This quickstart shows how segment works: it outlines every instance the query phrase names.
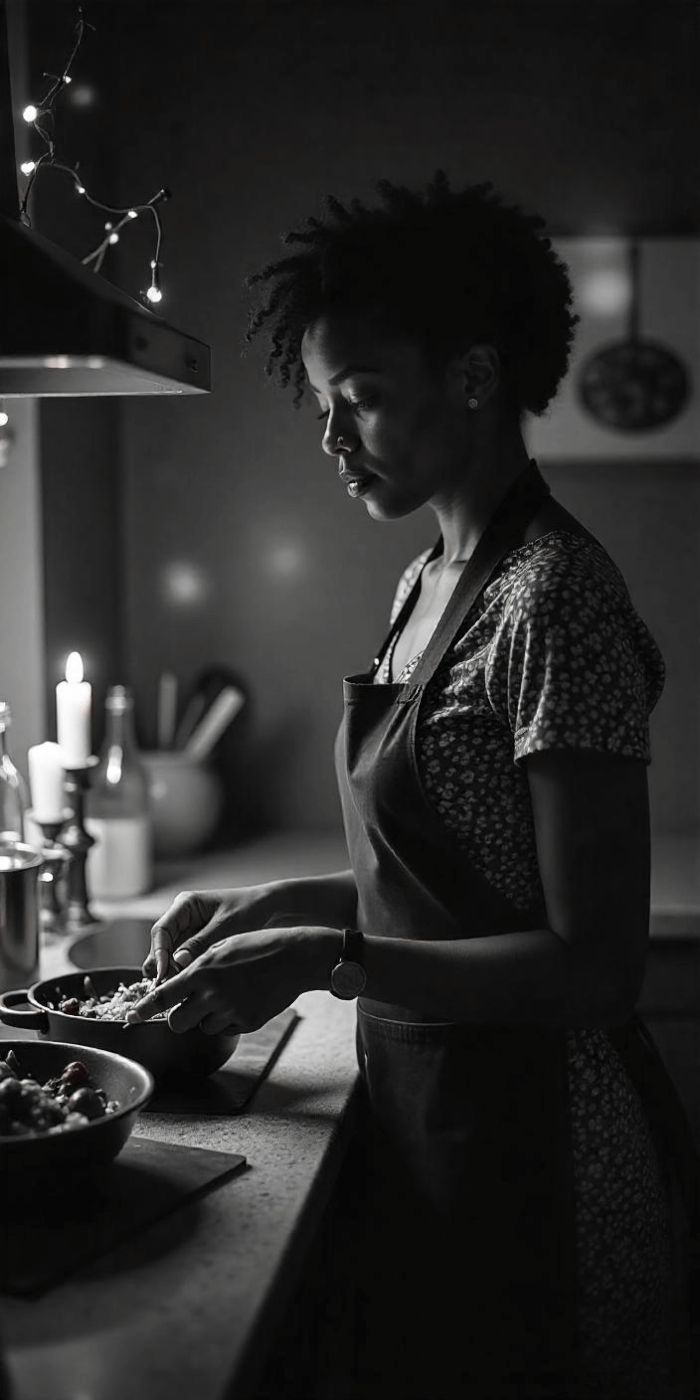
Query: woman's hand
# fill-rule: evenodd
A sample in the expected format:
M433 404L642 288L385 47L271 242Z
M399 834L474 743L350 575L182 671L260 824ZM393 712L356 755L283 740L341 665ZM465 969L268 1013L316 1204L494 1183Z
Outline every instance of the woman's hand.
M144 975L158 980L188 965L211 945L230 935L287 924L341 928L355 923L357 894L352 872L347 870L321 876L274 880L267 883L230 889L180 893L153 926L151 933L151 950L143 965Z
M127 1013L127 1022L132 1024L147 1020L155 1014L169 1011L168 1021L172 1030L180 1033L198 1026L207 1034L253 1032L287 1007L304 991L327 987L330 970L338 959L342 943L342 931L333 928L300 926L294 927L261 929L224 938L211 944L192 964L159 985Z
M285 922L283 910L272 913L274 887L265 884L226 890L212 890L179 893L165 913L155 922L151 931L151 950L143 965L144 976L160 981L170 972L176 972L188 965L214 944L229 936L264 926L272 921Z

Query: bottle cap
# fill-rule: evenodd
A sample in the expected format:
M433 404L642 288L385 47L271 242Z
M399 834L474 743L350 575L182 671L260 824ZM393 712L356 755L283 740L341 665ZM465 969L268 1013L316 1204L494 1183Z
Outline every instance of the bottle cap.
M123 711L129 709L133 706L133 696L130 688L122 685L118 685L110 688L107 693L105 704L107 709L117 712Z

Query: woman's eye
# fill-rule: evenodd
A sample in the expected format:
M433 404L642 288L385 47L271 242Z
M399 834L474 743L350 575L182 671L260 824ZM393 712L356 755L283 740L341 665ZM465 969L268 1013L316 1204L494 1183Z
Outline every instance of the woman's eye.
M376 405L377 400L377 396L371 396L361 400L346 400L347 406L353 411L368 411ZM327 420L329 416L329 410L325 410L318 413L316 417L318 421Z

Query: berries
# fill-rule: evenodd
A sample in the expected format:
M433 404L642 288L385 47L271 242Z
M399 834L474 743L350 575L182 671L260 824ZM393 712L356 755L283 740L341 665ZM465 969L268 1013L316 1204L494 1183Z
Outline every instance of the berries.
M93 1088L83 1087L74 1092L68 1102L69 1113L79 1113L84 1115L87 1119L92 1120L104 1116L105 1110L104 1104L98 1093Z
M59 1003L59 1011L65 1014L72 1015L76 1015L80 1014L80 1003L78 999L74 997L70 998L66 998Z
M79 1061L72 1061L66 1066L62 1072L61 1079L62 1086L68 1086L74 1089L89 1082L89 1074L87 1069L83 1062Z
M73 1061L66 1065L60 1076L54 1076L41 1085L37 1080L26 1076L20 1079L21 1069L16 1057L9 1063L9 1053L7 1061L0 1061L6 1073L0 1075L0 1137L39 1136L68 1131L87 1126L92 1122L119 1109L118 1103L108 1099L105 1091L91 1082L87 1066L81 1061Z

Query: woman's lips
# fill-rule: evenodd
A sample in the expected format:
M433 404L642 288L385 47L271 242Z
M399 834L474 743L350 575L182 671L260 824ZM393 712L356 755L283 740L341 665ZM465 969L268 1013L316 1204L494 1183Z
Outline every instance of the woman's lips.
M354 498L361 496L369 489L376 478L373 474L355 474L344 469L339 472L340 478L346 488L349 495Z

